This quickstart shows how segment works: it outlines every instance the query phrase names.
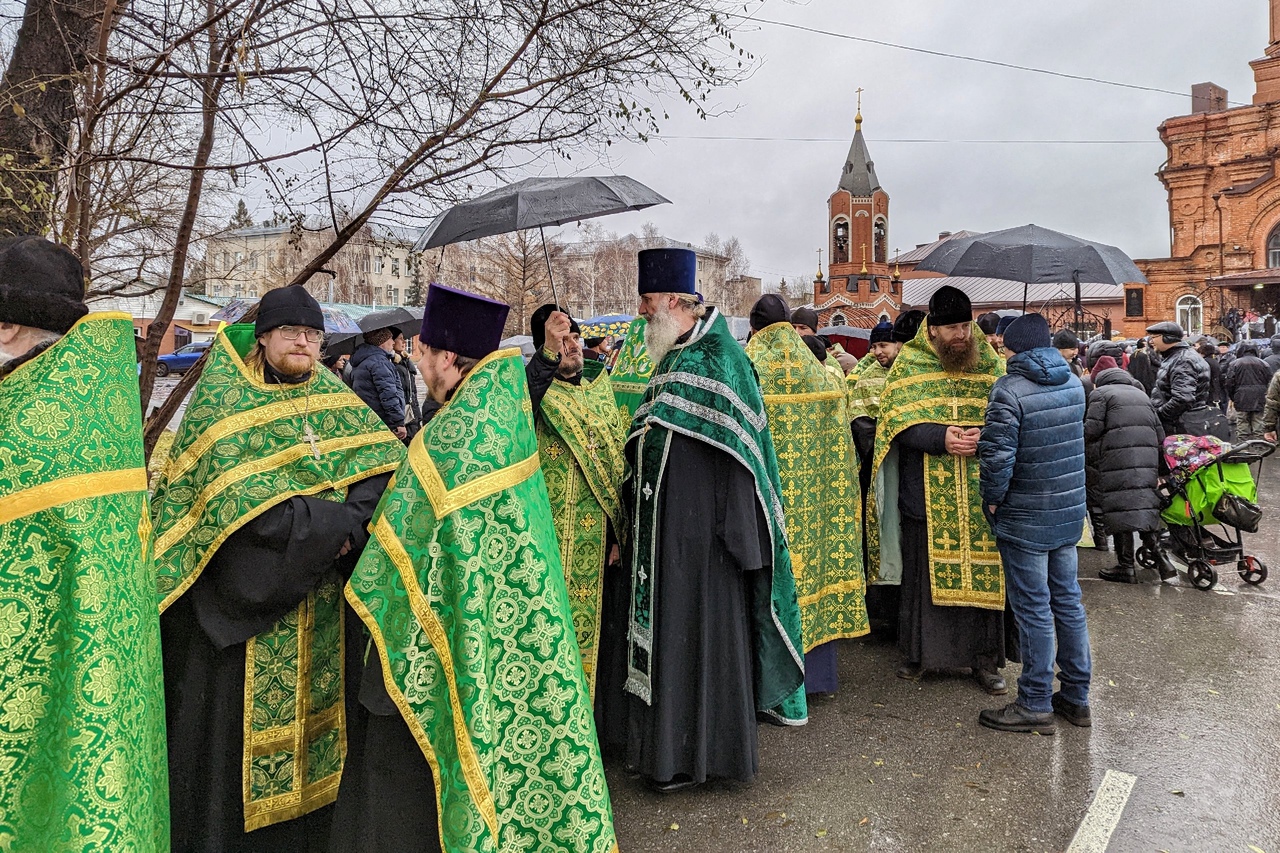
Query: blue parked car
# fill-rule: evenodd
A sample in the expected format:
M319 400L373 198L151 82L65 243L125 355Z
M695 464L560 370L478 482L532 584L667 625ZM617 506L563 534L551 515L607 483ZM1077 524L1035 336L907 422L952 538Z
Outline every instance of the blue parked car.
M205 352L209 347L210 343L206 341L191 343L170 354L158 357L157 375L161 377L167 376L171 373L182 373L189 369Z

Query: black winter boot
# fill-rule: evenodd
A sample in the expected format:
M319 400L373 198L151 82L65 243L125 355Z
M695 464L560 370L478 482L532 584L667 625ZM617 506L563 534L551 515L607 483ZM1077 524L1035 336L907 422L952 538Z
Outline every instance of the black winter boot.
M1107 542L1108 535L1106 529L1098 516L1091 515L1090 519L1094 540L1094 546L1095 550L1105 552L1109 550Z
M1156 561L1156 567L1162 582L1171 582L1177 580L1178 572L1161 546L1159 533L1155 531L1144 531L1140 535L1143 545Z
M1133 584L1138 582L1135 575L1133 534L1128 532L1121 532L1114 535L1113 540L1118 563L1114 568L1099 570L1099 577L1108 581Z

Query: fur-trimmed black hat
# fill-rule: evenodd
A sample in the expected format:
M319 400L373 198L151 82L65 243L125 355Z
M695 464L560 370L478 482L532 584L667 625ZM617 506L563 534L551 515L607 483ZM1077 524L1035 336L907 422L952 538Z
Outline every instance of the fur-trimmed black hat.
M543 348L546 338L545 325L551 314L558 311L570 317L570 333L580 335L580 327L576 320L573 320L567 309L550 304L544 304L534 311L530 319L530 332L535 349L539 350Z
M997 333L997 328L1001 319L999 315L994 312L987 312L977 317L976 321L980 329L984 335L992 335Z
M785 300L777 294L763 294L752 307L749 317L750 326L753 331L760 331L769 326L777 323L788 322L790 318L790 312Z
M926 313L918 308L902 312L894 323L892 337L895 342L906 343L914 339L926 317Z
M316 299L301 286L293 285L267 291L261 298L258 304L259 311L255 324L255 337L260 337L281 326L288 325L324 330L324 318L320 305Z
M928 322L931 327L936 327L971 322L973 318L971 300L962 290L949 285L944 285L933 294L929 301Z
M1079 337L1070 328L1065 328L1057 331L1052 338L1052 346L1057 349L1078 349L1080 345Z
M38 236L27 235L0 239L0 321L64 334L89 311L84 302L85 280L82 266L71 250Z
M870 343L873 344L893 341L893 324L886 320L883 320L870 330Z

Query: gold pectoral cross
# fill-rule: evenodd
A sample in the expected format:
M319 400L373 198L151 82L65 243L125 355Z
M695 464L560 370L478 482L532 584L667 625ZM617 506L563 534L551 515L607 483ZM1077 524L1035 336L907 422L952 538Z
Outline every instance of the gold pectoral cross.
M319 438L313 430L309 422L306 422L304 428L302 441L310 445L312 454L315 460L319 460L322 458L318 448L318 442Z

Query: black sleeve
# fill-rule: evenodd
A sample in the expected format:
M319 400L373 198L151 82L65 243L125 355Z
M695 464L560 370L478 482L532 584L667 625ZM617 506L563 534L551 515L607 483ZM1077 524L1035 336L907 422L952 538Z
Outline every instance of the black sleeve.
M854 419L852 423L853 438L857 452L862 459L869 459L873 453L877 426L876 421L868 417L863 416Z
M296 495L244 525L223 543L189 593L200 626L219 649L241 643L267 629L296 606L325 579L350 573L368 536L365 529L390 475L379 475L351 486L347 504ZM353 548L346 558L338 559L338 552L350 538Z
M528 362L526 366L526 377L533 409L536 414L540 409L542 400L553 381L559 365L558 361L552 362L539 350Z
M898 434L897 439L907 449L935 456L943 455L947 453L945 441L948 425L943 424L923 423L909 427Z

